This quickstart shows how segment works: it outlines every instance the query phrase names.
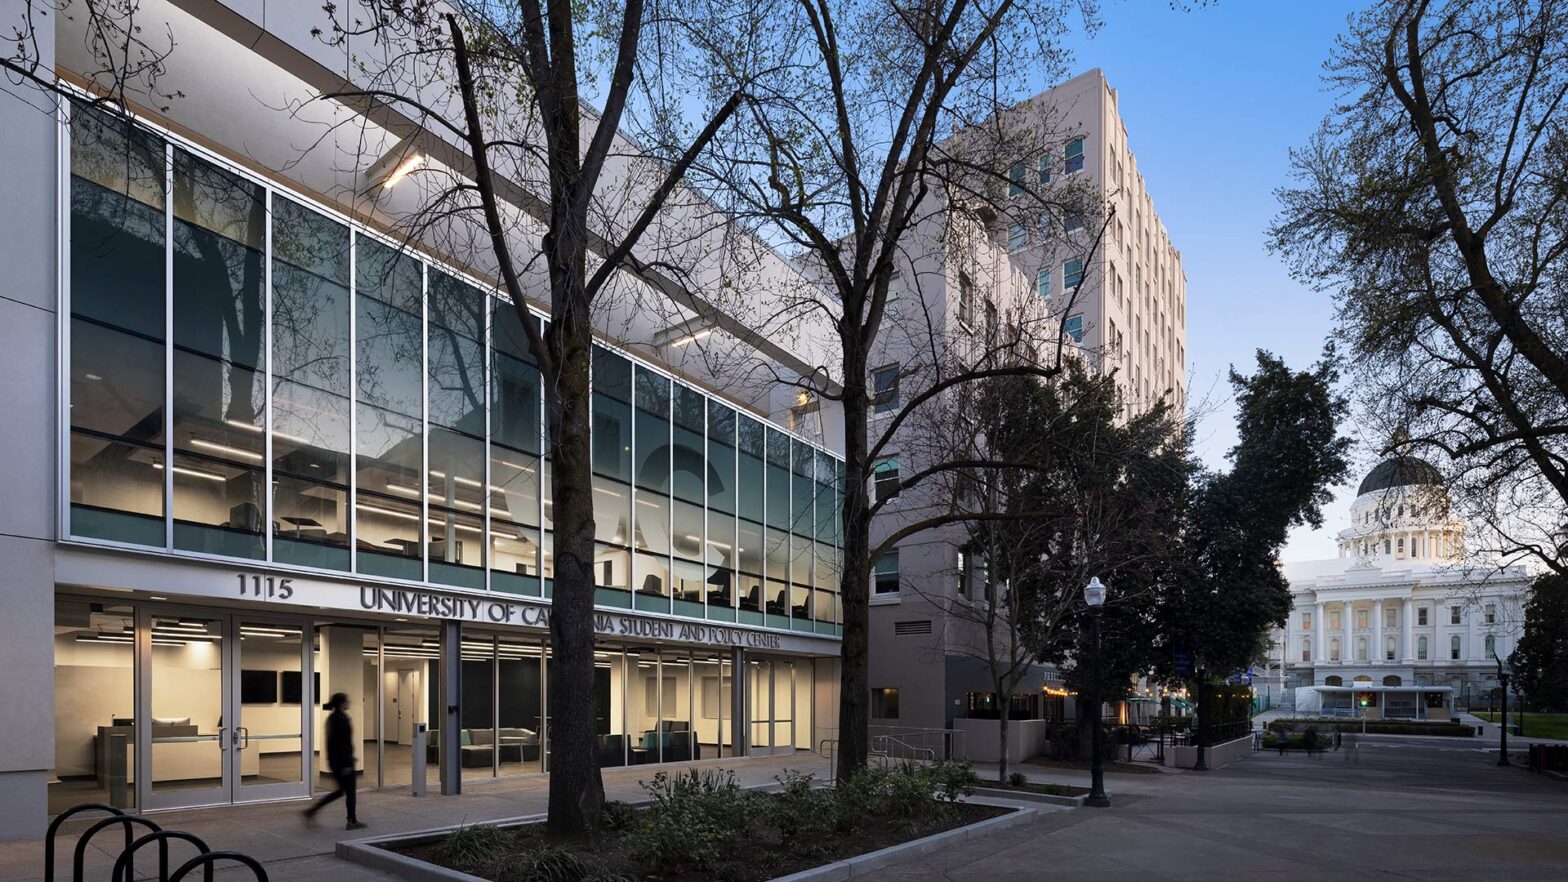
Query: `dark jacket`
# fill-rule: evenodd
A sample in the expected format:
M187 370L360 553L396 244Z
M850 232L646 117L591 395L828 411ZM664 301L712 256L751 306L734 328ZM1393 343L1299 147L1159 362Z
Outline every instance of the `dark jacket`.
M339 708L333 710L326 720L325 729L328 767L334 771L354 768L355 760L353 743L352 724L343 709Z

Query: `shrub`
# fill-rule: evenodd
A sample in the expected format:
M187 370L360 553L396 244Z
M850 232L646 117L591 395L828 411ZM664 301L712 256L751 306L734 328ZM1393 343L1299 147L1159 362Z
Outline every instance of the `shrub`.
M956 803L963 797L973 795L979 780L970 763L966 761L942 761L928 768L929 774L936 780L938 797L950 805Z
M630 882L625 875L604 867L590 857L554 846L545 846L508 855L495 865L496 882Z
M1013 772L1008 775L1006 782L1008 786L1016 788L1022 788L1027 786L1029 782L1027 776L1020 772Z
M712 867L726 851L742 842L750 832L752 824L752 799L739 785L732 772L721 770L690 771L672 776L663 770L642 785L653 801L643 813L640 825L627 838L628 851L637 862L654 868L667 869L689 866L705 869Z
M437 856L442 863L461 868L474 868L491 862L503 855L512 846L512 835L491 824L462 825L449 834L438 850Z
M776 795L767 800L768 819L779 832L783 843L790 846L800 835L820 832L835 824L831 792L816 787L814 776L787 769L784 774L775 778L782 787Z
M601 818L601 825L603 829L609 831L622 832L634 829L639 821L639 809L623 801L610 800L604 803Z

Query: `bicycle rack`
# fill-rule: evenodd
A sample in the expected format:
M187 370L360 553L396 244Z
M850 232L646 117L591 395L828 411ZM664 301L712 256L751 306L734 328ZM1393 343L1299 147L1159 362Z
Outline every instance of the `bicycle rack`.
M221 861L242 864L250 869L256 882L270 882L262 863L247 855L233 851L211 851L203 839L184 831L164 830L156 823L138 815L128 814L117 807L100 803L87 803L71 807L54 818L47 829L45 839L44 882L55 882L55 843L58 831L70 817L89 811L107 812L109 816L98 820L84 831L75 844L72 865L72 882L84 882L86 850L92 838L105 829L117 826L124 829L125 844L116 858L110 877L111 882L129 882L135 878L134 862L135 852L156 842L159 849L159 882L179 882L198 867L202 868L204 882L213 882L215 865ZM182 864L170 876L168 843L172 840L186 841L195 846L199 853ZM133 830L137 825L150 831L136 839Z
M154 833L161 831L161 826L143 817L121 813L99 821L85 831L77 841L73 858L73 882L84 882L84 861L87 847L92 837L105 828L116 825L124 825L128 842L127 849L131 838L131 827L139 824L148 828Z
M144 846L157 842L159 846L159 880L166 880L169 874L168 857L168 840L175 839L190 842L196 846L199 854L209 853L210 849L203 840L187 832L172 830L165 830L148 834L138 839L127 848L121 852L114 866L111 876L111 882L134 882L133 860L135 852ZM213 869L209 863L204 874L204 882L213 882Z
M56 816L48 826L44 843L46 851L44 865L44 882L54 882L55 852L55 840L58 831L65 821L78 814L89 811L104 811L113 816L125 816L124 811L116 806L102 803L84 803L70 808ZM125 829L126 847L130 847L133 838L131 830L128 825Z

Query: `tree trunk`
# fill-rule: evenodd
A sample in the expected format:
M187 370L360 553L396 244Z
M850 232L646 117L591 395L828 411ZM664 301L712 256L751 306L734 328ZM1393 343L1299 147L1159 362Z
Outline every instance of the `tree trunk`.
M554 570L548 700L550 748L548 823L552 835L578 837L596 832L604 800L592 710L594 646L594 521L590 447L591 393L590 383L591 343L588 309L560 309L560 298L548 334L548 348L557 355L555 382L545 382L549 414L553 479ZM568 280L555 285L557 295L572 284Z
M998 781L1004 785L1007 781L1009 770L1009 733L1010 711L1010 695L1007 700L999 700L999 762Z
M865 385L866 366L864 353L846 337L844 343L845 483L843 560L840 587L844 621L841 648L841 675L838 730L837 778L844 780L865 766L869 756L869 684L868 655L869 633L870 520L866 486L869 475L867 428L868 402Z

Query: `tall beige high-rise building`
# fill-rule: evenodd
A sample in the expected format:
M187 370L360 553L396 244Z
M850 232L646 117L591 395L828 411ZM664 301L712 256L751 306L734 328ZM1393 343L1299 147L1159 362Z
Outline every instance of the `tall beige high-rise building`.
M899 401L899 379L931 351L972 352L994 345L998 324L1022 328L1035 354L1049 357L1060 326L1089 363L1116 374L1130 411L1145 409L1164 396L1179 410L1186 407L1186 276L1129 146L1115 91L1097 68L1019 104L1006 124L1016 128L1018 139L1048 146L1035 156L1017 157L1007 184L1012 206L981 217L980 231L935 211L893 285L897 317L915 321L891 325L871 366L881 400ZM998 696L985 660L987 636L971 611L994 602L981 577L988 563L972 549L966 528L952 524L908 537L876 562L870 601L871 645L869 671L873 732L937 750L950 749L959 737L974 760L995 758L997 710L1005 699L1019 725L1012 744L1040 746L1041 721L1070 717L1075 711L1057 670L1036 664L1010 696ZM884 504L873 525L873 543L942 502L929 492L900 492L897 479L929 465L921 427L904 427L875 466L874 499ZM1124 711L1134 718L1152 705L1135 701ZM871 415L874 433L894 408ZM963 737L914 730L965 730ZM1008 162L1024 148L1007 149Z
M1180 251L1173 246L1130 145L1126 126L1120 114L1118 93L1096 67L1022 103L1019 110L1049 115L1047 125L1062 133L1062 142L1055 152L1013 170L1038 185L1060 184L1059 177L1085 176L1092 199L1106 208L1106 225L1098 247L1088 248L1101 229L1094 218L1067 218L1075 247L1065 250L1058 240L1040 243L1019 226L1005 231L1014 262L1034 279L1037 292L1068 312L1066 327L1081 347L1095 356L1104 371L1115 368L1132 407L1146 407L1167 392L1178 411L1186 407L1186 279ZM1068 309L1069 291L1081 273L1084 281Z

